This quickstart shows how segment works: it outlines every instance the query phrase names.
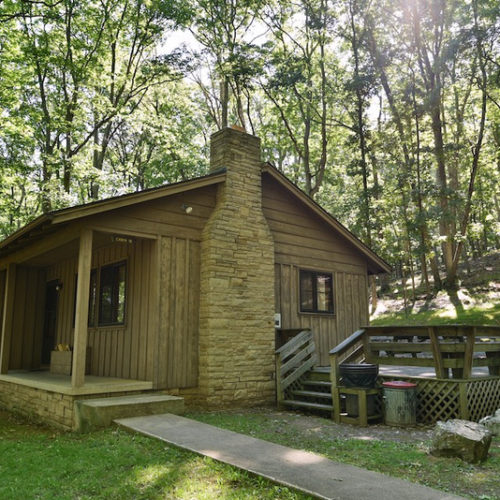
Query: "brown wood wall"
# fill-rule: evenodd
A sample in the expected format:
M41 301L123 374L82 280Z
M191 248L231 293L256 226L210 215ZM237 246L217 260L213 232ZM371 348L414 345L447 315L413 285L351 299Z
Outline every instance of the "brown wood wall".
M159 365L158 381L159 387L172 388L183 388L196 386L198 382L198 338L199 316L200 282L200 242L183 238L169 237L162 237L161 241L160 318L160 332L159 357L161 361Z
M91 373L95 375L127 378L153 381L156 388L182 388L196 386L198 373L198 327L200 248L201 231L215 204L216 186L212 186L192 192L113 211L106 215L89 219L90 224L126 234L131 231L154 235L155 239L133 238L134 244L112 243L93 251L92 268L127 259L127 290L126 323L122 326L89 328L88 344L91 349ZM60 297L57 328L57 342L72 345L74 332L73 319L77 256L50 266L46 280L59 279L64 283ZM183 202L193 207L193 212L187 216L182 208ZM107 238L100 233L93 240L100 243Z
M36 369L40 367L43 327L43 313L46 281L44 270L28 267L18 266L16 272L16 282L14 296L14 308L12 328L13 334L11 340L9 364L9 369L13 370L22 369Z
M127 264L127 278L125 324L112 326L92 327L88 329L88 344L91 356L91 374L95 375L146 380L153 380L153 363L148 358L147 352L153 352L156 335L149 326L150 319L149 300L152 293L151 288L152 275L151 262L155 244L153 240L136 239L131 243L116 243L93 251L92 268L97 268L109 264L125 260ZM59 279L64 284L59 298L57 325L57 343L73 345L75 291L77 267L77 258L73 258L49 267L47 280Z
M275 297L276 311L282 314L282 329L312 328L322 366L329 364L328 351L368 321L368 288L366 263L353 246L332 234L331 229L278 183L268 176L263 176L263 208L275 241ZM332 273L334 285L334 314L299 313L299 269L315 270Z

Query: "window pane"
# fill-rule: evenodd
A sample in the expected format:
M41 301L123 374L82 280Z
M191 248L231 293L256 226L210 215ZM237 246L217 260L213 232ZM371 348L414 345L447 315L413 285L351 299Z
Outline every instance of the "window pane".
M333 313L333 279L332 274L313 271L300 270L300 311L305 312Z
M317 299L317 310L323 312L333 312L333 297L332 276L328 274L317 274L316 279L316 287L317 291L316 295Z
M123 323L125 315L126 273L126 267L125 262L104 267L101 270L100 295L99 324L110 324Z
M97 270L92 268L90 278L89 302L88 325L91 326L95 326L97 322Z
M314 311L314 305L313 300L314 296L313 289L313 273L308 271L300 271L300 311Z
M117 272L118 285L117 290L117 297L116 318L116 322L120 323L124 323L125 305L125 291L126 285L125 281L126 275L126 271L125 264L123 264L118 267Z

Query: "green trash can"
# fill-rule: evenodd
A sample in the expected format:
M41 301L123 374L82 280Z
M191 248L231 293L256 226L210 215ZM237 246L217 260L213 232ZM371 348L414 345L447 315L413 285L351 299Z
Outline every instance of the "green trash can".
M383 382L384 419L386 425L399 426L409 426L416 425L416 415L417 401L416 384L402 381Z

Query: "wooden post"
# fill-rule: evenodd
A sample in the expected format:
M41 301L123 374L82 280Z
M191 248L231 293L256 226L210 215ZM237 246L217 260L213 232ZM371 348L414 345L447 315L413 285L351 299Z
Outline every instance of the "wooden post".
M473 330L467 329L466 334L466 342L464 354L464 363L462 375L463 379L467 379L471 378L473 362L474 347L476 335L476 328L474 327L471 329Z
M340 416L341 412L340 403L340 393L338 388L339 378L339 369L338 354L330 354L330 364L331 368L330 372L331 390L332 397L333 413L332 417L336 423L340 423Z
M153 333L154 342L148 342L148 358L152 360L152 374L153 388L157 390L161 378L160 373L160 366L162 359L160 359L160 314L161 306L160 301L161 261L161 238L159 235L157 239L152 241L152 259L151 264L152 270L150 271L151 281L151 296L149 304L149 313L151 320L151 330Z
M3 315L1 335L0 364L0 374L7 374L9 367L10 349L11 345L13 321L15 287L16 279L16 264L9 264L6 274L5 283L5 289L3 307Z
M445 372L445 370L441 351L438 338L434 327L427 328L428 329L433 355L436 374L436 377L441 379L448 378L447 373L447 368Z
M361 390L357 392L358 404L358 411L359 425L365 427L368 425L367 402L367 390Z
M85 375L88 321L89 295L92 252L92 230L84 228L80 234L80 241L78 265L78 275L76 299L76 305L72 373L72 387L76 388L84 385Z
M280 354L275 354L275 363L276 375L275 373L276 381L276 385L277 405L278 409L283 409L284 392L281 385L281 370L282 362Z

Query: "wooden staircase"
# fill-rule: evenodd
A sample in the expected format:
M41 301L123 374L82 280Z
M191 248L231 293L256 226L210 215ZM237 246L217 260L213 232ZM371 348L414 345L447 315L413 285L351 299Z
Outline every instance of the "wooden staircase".
M312 332L305 329L276 351L276 362L278 406L333 413L332 397L329 367L315 367L316 359L315 347Z
M318 368L314 368L306 373L297 384L300 388L290 390L287 394L287 399L281 401L283 405L294 408L298 408L315 411L328 412L333 412L332 397L331 392L330 371L328 367L325 368L322 367Z

